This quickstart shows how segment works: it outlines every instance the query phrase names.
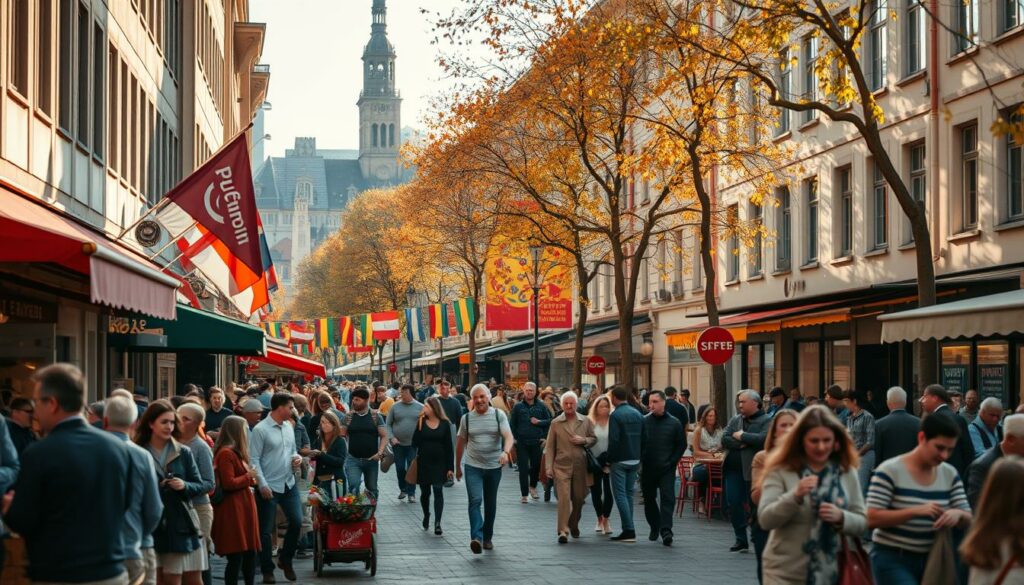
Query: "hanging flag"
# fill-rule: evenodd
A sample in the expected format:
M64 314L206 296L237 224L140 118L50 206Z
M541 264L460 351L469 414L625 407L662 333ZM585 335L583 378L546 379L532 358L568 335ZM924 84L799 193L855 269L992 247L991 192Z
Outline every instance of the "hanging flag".
M411 343L416 342L421 342L427 340L426 332L423 326L423 322L420 308L405 308L406 317L407 337Z
M359 336L357 341L360 345L365 346L372 345L373 331L373 323L371 314L365 314L359 317L358 332Z
M446 304L433 304L428 307L429 319L429 337L432 339L442 338L448 336L449 327L448 322L448 313Z
M279 321L266 321L261 323L261 325L267 335L274 338L281 339L285 339L286 337L285 324Z
M465 334L470 332L476 320L475 303L473 297L467 297L452 302L455 318L455 322L457 330L459 334Z
M455 336L460 334L456 324L455 302L446 305L447 319L447 336Z
M386 311L372 314L373 339L378 340L391 340L400 338L399 315L397 311Z
M309 345L313 343L315 336L313 328L308 325L306 321L291 321L288 323L289 335L289 343L296 345Z
M336 318L320 318L315 321L315 347L323 349L338 346L339 333L338 322Z
M343 346L354 346L354 329L352 318L347 316L340 318L338 327L340 336L338 343Z

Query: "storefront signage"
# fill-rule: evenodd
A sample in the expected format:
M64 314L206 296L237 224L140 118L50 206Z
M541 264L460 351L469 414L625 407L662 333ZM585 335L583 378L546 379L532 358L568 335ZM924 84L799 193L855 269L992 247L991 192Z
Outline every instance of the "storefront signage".
M983 400L988 397L994 397L1006 404L1006 396L1005 391L1007 387L1008 373L1008 367L1005 363L995 365L980 365L978 368L978 387L979 397Z
M108 334L136 334L157 331L147 331L147 320L143 318L115 317L113 316L109 318L108 327Z
M942 385L949 391L966 392L968 381L968 366L963 364L953 364L951 365L943 365L941 373Z
M731 359L735 351L735 341L730 331L721 327L710 327L702 332L698 337L696 345L698 353L703 361L711 365L721 365Z
M36 300L0 295L0 324L9 323L57 323L57 303L49 303Z
M784 281L784 296L787 298L795 296L799 293L805 292L806 286L806 282L807 281L787 278Z
M586 359L586 369L588 373L595 375L602 374L605 370L606 366L606 362L604 358L600 356L592 356Z
M397 372L397 364L393 363L389 363L388 366L388 372L393 373Z

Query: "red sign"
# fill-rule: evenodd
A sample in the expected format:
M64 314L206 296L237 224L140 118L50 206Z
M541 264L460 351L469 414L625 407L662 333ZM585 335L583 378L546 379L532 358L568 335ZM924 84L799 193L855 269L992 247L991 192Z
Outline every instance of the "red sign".
M702 360L711 365L721 365L731 359L735 351L735 341L732 335L727 329L720 327L711 327L701 332L696 343L697 351Z
M392 373L398 372L397 371L397 364L391 362L388 366L388 371Z
M605 371L606 366L606 362L604 358L599 356L592 356L586 359L586 369L588 373L596 375L601 374Z

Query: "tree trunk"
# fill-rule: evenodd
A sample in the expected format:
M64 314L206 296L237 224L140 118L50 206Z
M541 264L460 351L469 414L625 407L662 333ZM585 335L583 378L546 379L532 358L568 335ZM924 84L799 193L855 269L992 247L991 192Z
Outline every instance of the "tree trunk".
M575 333L573 361L573 371L572 384L574 387L582 385L583 365L583 348L584 336L589 310L589 300L585 294L582 294L578 302L580 312L577 321L577 327Z

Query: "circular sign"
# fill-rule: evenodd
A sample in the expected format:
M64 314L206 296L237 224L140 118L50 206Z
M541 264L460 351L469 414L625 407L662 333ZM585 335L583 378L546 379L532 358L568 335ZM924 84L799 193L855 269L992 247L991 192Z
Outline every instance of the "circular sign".
M392 373L398 372L397 371L397 364L391 362L388 366L388 371Z
M585 366L588 373L596 375L604 372L606 367L606 362L604 358L599 356L592 356L587 358Z
M702 360L711 365L721 365L731 359L735 351L735 341L732 335L728 330L721 327L711 327L701 332L697 340L696 345L697 351Z
M158 243L161 236L161 227L156 221L146 220L139 223L135 231L136 240L144 246L151 247Z

